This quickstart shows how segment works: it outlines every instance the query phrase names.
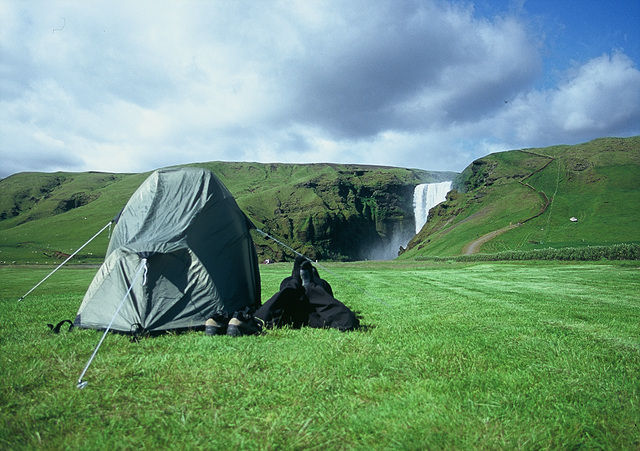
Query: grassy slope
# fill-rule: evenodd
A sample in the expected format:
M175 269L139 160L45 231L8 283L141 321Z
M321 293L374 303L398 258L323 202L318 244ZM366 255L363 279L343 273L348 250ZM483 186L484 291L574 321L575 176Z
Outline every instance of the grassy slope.
M411 244L405 258L433 255L443 256L460 254L465 246L482 235L522 221L538 213L545 204L545 196L551 201L544 214L489 241L480 248L483 253L506 250L608 244L640 241L637 225L640 215L640 137L623 139L605 138L575 146L561 146L493 154L476 161L461 176L469 185L468 193L453 193L450 200L433 210L433 217ZM403 197L400 187L423 181L439 181L452 175L394 168L348 165L294 165L212 162L199 165L210 169L219 176L257 226L297 246L301 252L314 253L313 248L299 244L312 238L325 249L346 248L359 239L377 234L390 235L389 221L402 220L402 210L396 206L381 210L390 188L398 200ZM69 254L88 239L122 208L131 194L148 174L57 174L19 174L0 181L0 262L58 262L42 254L50 249ZM106 248L106 233L84 250L84 261L99 262ZM282 249L256 235L256 243L266 253L281 257ZM91 203L54 215L69 205L69 200ZM348 232L332 232L337 220L349 226ZM344 207L349 203L359 205L360 211ZM573 216L578 218L577 224L567 220ZM530 187L517 182L524 180Z
M0 181L0 262L28 262L53 263L60 260L45 256L43 252L50 254L52 250L68 254L73 252L118 213L138 186L145 180L148 174L59 173L52 174L22 173ZM408 184L449 178L454 174L384 167L321 164L313 165L302 165L212 162L198 165L213 170L235 196L240 206L258 226L275 232L278 236L295 240L310 215L323 216L332 209L337 211L345 206L336 204L340 197L338 190L340 180L353 186L385 186L391 182ZM83 261L98 262L103 258L107 240L106 233L82 251ZM257 237L256 241L265 246L274 246ZM279 215L273 213L280 208L284 212ZM319 184L322 189L312 188Z
M547 263L437 264L398 261L385 263L328 264L329 269L383 300L383 304L321 268L339 298L359 312L369 329L345 334L330 330L278 330L259 337L207 337L202 333L163 336L132 343L124 336L109 335L84 378L89 386L79 391L74 386L101 333L87 330L51 335L44 324L73 316L95 270L65 268L20 304L15 300L47 273L44 269L0 267L0 369L0 449L119 449L123 448L324 449L638 449L640 445L640 340L640 315L638 267L627 264L574 264ZM272 294L291 265L262 265L263 300Z
M637 225L640 218L640 163L640 137L616 143L609 140L597 141L574 147L552 147L545 150L556 159L542 172L527 180L531 185L547 194L552 201L546 213L533 221L526 227L515 229L487 248L489 252L502 246L516 247L522 243L521 248L528 249L544 247L562 247L580 245L595 245L625 242L640 242L640 232ZM579 220L575 223L568 221L572 216ZM607 145L611 145L612 150L608 150Z
M525 220L541 211L549 198L549 204L544 213L520 226L511 229L483 245L480 251L491 253L506 250L527 250L554 247L612 244L626 242L640 242L640 233L637 225L640 220L640 147L640 137L623 139L605 138L574 146L560 146L492 154L477 161L464 171L461 178L467 182L467 193L453 193L450 200L433 211L434 215L421 232L410 244L411 248L403 257L408 258L424 255L438 255L443 256L460 254L466 244L487 233ZM568 221L575 216L578 222Z
M36 198L22 214L0 222L0 261L5 262L17 261L28 262L52 263L60 260L49 256L53 250L69 254L73 252L109 222L124 206L131 195L148 174L124 175L85 173L58 173L53 175L47 174L22 174L2 180L3 202L12 197L4 194L8 190L25 193L26 189L31 189L30 197ZM96 197L91 203L62 213L55 213L61 202L65 202L74 194L80 192L88 193ZM108 242L108 234L104 233L83 250L84 255L95 255L95 261L102 261ZM43 191L40 182L55 177L64 181L51 191ZM5 185L15 180L16 184L10 188Z

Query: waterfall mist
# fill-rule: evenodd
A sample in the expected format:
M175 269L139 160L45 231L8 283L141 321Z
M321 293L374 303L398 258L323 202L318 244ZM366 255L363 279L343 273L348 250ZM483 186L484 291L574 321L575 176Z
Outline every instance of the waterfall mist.
M366 260L391 260L397 257L401 246L406 248L406 246L413 236L412 228L405 230L396 230L386 239L381 243L363 253Z
M429 210L440 203L445 201L447 193L451 190L452 181L444 181L446 182L422 184L416 186L414 190L414 203L415 225L415 234L419 233L422 228L427 221Z
M446 200L447 193L451 190L452 182L448 181L445 182L423 184L417 185L414 190L413 200L415 220L415 224L405 224L395 230L378 245L364 252L364 258L368 260L390 260L397 257L400 247L406 247L409 242L422 228L427 221L428 213L431 208Z

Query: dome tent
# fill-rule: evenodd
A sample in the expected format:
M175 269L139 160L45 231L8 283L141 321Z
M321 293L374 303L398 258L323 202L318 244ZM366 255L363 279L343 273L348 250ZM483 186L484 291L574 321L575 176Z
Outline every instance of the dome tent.
M240 209L230 192L212 172L197 168L175 168L155 171L133 194L117 219L104 262L90 285L76 316L74 325L81 328L106 329L127 333L151 332L204 327L205 320L216 313L232 314L247 307L254 308L260 305L260 280L257 255L249 230L254 226Z

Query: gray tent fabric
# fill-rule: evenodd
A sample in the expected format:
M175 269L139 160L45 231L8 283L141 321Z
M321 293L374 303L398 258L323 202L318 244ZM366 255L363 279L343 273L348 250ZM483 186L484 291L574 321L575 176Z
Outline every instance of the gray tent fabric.
M151 332L204 327L205 320L216 313L232 313L247 308L254 309L260 306L260 280L258 257L249 231L254 226L241 210L228 190L212 172L198 168L175 168L155 171L134 193L118 217L107 251L105 260L88 289L74 321L75 326L83 328L106 329L112 320L111 330L127 333L141 331ZM143 259L147 259L144 275L131 288L130 294L124 298ZM118 314L114 316L123 299L124 303Z

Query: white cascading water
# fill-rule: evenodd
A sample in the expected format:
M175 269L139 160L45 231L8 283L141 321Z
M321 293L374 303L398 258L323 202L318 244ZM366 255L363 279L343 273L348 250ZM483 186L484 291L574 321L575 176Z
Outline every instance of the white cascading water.
M414 190L414 209L416 234L419 233L422 228L427 221L429 210L440 203L445 201L447 193L451 190L452 181L445 181L445 182L422 184L416 186Z

